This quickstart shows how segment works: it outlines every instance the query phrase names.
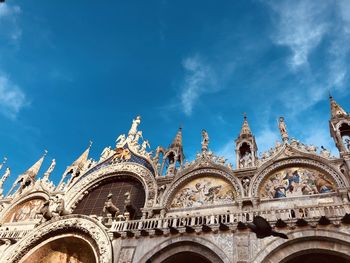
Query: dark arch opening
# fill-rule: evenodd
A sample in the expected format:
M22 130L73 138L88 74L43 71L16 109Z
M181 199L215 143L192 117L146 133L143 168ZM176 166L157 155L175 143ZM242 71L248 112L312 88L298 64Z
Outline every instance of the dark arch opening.
M162 262L163 263L185 263L189 262L194 263L213 263L201 255L198 254L193 252L185 251L187 252L181 252L171 256Z
M285 261L282 262L285 263L333 263L350 263L349 258L342 257L341 255L331 254L333 253L321 252L312 252L310 253L304 254L296 256L289 260Z
M203 245L196 242L188 241L180 241L182 242L177 242L169 245L157 252L146 261L146 263L188 263L186 262L195 263L223 263L222 259L213 251L209 248Z
M125 193L128 192L130 193L130 201L131 205L135 210L134 216L129 217L132 219L137 219L141 218L142 214L141 210L144 206L145 200L145 192L142 183L134 178L128 175L119 176L113 177L100 182L89 189L90 192L79 202L73 212L75 214L94 215L101 216L105 215L103 211L104 205L107 199L108 194L111 193L113 194L112 201L119 209L121 213L125 212L125 203L126 197Z

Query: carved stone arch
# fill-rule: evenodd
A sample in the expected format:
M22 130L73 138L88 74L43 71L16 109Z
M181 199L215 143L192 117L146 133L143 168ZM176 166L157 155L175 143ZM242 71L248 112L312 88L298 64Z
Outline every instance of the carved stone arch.
M176 179L172 184L167 187L166 191L163 195L161 202L162 206L169 208L172 200L181 187L193 180L205 176L216 176L230 183L233 187L237 194L237 198L243 196L243 188L241 183L233 174L220 170L212 168L201 168L199 169L193 170L186 174L184 174Z
M66 194L64 198L67 204L67 209L73 209L78 202L88 193L88 190L96 184L110 178L123 175L127 175L132 177L141 182L144 188L145 194L146 195L145 202L145 207L150 207L154 205L156 200L156 192L157 186L156 181L152 173L148 169L138 164L137 163L125 163L116 163L111 165L95 171L80 181L69 190Z
M41 225L22 239L14 246L3 255L4 263L18 263L27 253L34 252L33 249L36 249L39 244L52 237L64 237L69 236L73 237L78 236L87 240L89 240L95 255L97 259L97 263L108 263L112 262L112 246L108 235L101 223L87 216L77 215L71 215L62 217L57 220L51 220Z
M160 244L158 244L154 247L147 253L139 259L135 258L135 262L143 263L147 263L151 259L156 259L155 263L156 262L161 262L162 258L162 254L169 256L173 255L181 251L192 251L197 253L201 253L214 263L227 263L231 262L228 257L222 249L212 242L204 238L197 237L193 236L194 237L182 236L175 237L169 238Z
M296 156L278 160L276 160L258 171L258 173L254 176L250 185L249 192L252 197L259 197L259 189L261 185L265 178L270 175L274 172L280 169L294 166L303 167L307 167L315 169L324 173L332 177L336 184L340 188L344 188L349 187L349 183L345 176L337 171L326 163L320 160L317 160L300 156Z
M255 257L252 262L270 263L271 262L286 262L294 256L300 254L306 253L309 251L335 253L346 257L350 260L349 252L350 250L350 239L348 234L337 231L322 229L315 229L311 230L301 230L288 234L289 240L287 241L280 239L275 239L264 247Z
M50 196L49 193L48 193L44 191L36 191L34 192L29 192L24 195L19 196L11 201L10 205L6 207L0 212L0 216L1 220L4 220L7 214L12 211L15 207L19 205L27 202L34 199L38 199L49 200Z

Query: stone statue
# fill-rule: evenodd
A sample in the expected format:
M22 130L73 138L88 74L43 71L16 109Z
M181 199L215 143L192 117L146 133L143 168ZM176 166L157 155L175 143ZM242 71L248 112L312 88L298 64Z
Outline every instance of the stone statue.
M63 198L61 198L58 194L56 197L56 202L57 206L55 212L60 216L64 216L70 214L65 208L65 203Z
M208 149L209 139L208 132L207 134L206 130L203 129L202 131L202 135L203 139L201 143L202 147L202 152L206 152Z
M140 153L144 155L146 152L146 148L149 147L150 147L150 145L148 141L149 140L144 140L141 146Z
M138 125L141 123L141 117L139 116L137 116L136 119L133 120L132 125L128 133L128 137L132 142L137 132Z
M111 193L109 193L107 197L107 199L104 205L103 212L107 212L111 214L113 218L117 216L119 214L119 210L118 207L115 206L112 201L113 194Z
M240 167L240 168L244 168L251 167L253 165L252 160L252 154L249 152L245 152L243 156L241 157L239 161Z
M116 139L115 143L116 141L116 148L117 148L123 144L125 142L126 138L124 134L122 134Z
M157 199L157 203L159 204L162 197L166 189L166 185L165 184L163 185L158 188Z
M250 179L247 177L242 180L242 185L244 190L245 196L248 196L249 192L249 189Z
M43 179L46 181L48 181L50 175L54 169L56 165L56 163L55 159L53 159L51 164L47 171L44 173Z
M288 135L286 125L284 121L284 117L280 117L279 120L278 127L280 131L282 138L282 139L284 142L288 141L289 136Z
M345 140L347 151L350 151L350 139L348 138L345 139Z
M317 149L317 147L313 145L310 145L306 147L306 149L307 151L312 153L316 153Z
M43 215L41 216L47 221L52 219L53 218L53 214L50 209L50 200L46 200L43 204L41 208L37 214Z
M101 162L105 160L110 156L111 152L111 147L109 146L110 147L105 147L101 154L99 162Z
M134 144L138 144L139 139L140 137L143 138L142 135L142 131L137 131L137 132L134 138L133 142Z
M11 172L9 167L7 167L5 172L0 181L0 188L2 188L3 184L9 176Z
M329 158L331 154L330 153L325 147L321 146L321 149L320 154L322 157Z

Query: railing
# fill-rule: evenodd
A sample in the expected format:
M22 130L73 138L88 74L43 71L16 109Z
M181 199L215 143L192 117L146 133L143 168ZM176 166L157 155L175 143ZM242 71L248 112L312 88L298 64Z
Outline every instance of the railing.
M217 226L224 225L226 226L238 224L238 222L246 223L247 222L252 221L255 215L259 215L271 222L275 222L279 219L287 222L299 219L312 220L319 219L322 215L332 219L336 218L341 219L346 213L350 214L350 207L349 203L344 205L329 205L283 209L263 210L258 210L246 212L229 213L210 215L201 215L177 217L175 216L171 217L146 219L125 221L113 221L110 230L112 232L120 232L148 230L158 230L174 228L175 229L188 227L193 228L207 226Z

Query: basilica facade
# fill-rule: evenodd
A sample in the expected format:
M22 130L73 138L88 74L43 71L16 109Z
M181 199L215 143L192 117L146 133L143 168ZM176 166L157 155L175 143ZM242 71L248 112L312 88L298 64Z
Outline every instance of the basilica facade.
M330 134L339 152L339 157L332 156L330 152L322 146L307 145L289 136L284 118L279 119L278 128L282 137L271 149L259 156L256 142L245 115L241 131L231 147L236 154L236 165L228 164L225 157L215 155L210 149L209 134L202 130L202 141L195 160L185 160L182 142L182 129L178 131L168 147L157 147L153 152L149 150L149 142L142 137L140 115L135 118L128 132L119 136L113 147L105 147L98 161L89 158L90 145L66 170L57 186L50 181L50 175L55 172L56 161L52 160L49 169L41 174L40 168L45 159L46 153L24 173L18 176L12 174L5 161L1 166L2 177L0 183L0 263L54 263L132 263L211 262L215 263L244 262L284 263L305 262L350 262L350 116L334 99L330 98ZM273 235L258 236L254 228L254 218L265 218L273 231L286 235L288 239ZM17 178L11 189L5 193L1 186L9 176Z

